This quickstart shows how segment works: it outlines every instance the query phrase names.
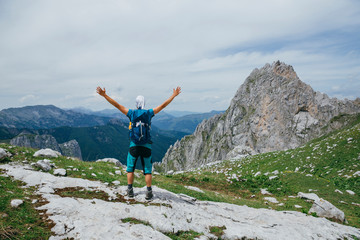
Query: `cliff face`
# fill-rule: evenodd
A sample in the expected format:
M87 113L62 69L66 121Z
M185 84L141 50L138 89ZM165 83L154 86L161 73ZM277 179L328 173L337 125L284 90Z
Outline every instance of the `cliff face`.
M23 134L19 134L16 138L11 139L10 144L12 145L24 147L29 147L39 149L49 148L56 151L60 152L62 155L66 156L75 157L81 159L82 159L82 156L80 147L77 141L76 140L72 140L61 144L59 144L53 136L45 134L41 135L38 135L26 133L21 133Z
M261 153L270 151L281 150L298 147L302 144L331 130L324 129L329 123L332 118L341 114L352 114L360 112L360 106L359 101L341 100L330 98L325 94L314 91L311 87L300 80L292 67L278 61L271 64L266 64L262 69L255 69L240 87L233 98L229 107L224 114L217 115L199 124L193 134L185 137L169 148L160 165L163 170L184 170L200 166L207 163L219 160L237 158L243 155ZM332 128L341 127L341 122L336 125L332 125Z

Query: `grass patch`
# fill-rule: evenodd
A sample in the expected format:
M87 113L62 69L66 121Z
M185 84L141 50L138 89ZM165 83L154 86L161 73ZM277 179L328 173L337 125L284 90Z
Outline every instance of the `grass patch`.
M120 220L124 223L128 223L128 222L132 224L140 224L148 226L152 227L151 226L148 222L134 218L125 218Z
M102 191L97 190L95 191L87 190L83 188L79 187L72 188L68 187L70 188L56 189L55 190L55 194L57 194L61 196L62 197L71 197L87 199L92 199L96 198L97 199L101 199L107 201L109 200L109 195L106 193Z
M204 234L200 233L199 233L192 230L188 231L179 231L176 233L163 233L167 236L173 240L192 240L201 236L202 235Z
M213 226L209 228L210 232L211 233L218 237L218 239L221 239L221 237L224 233L224 230L227 228L224 226L221 227L217 226Z
M0 239L48 239L52 234L50 229L52 228L51 222L47 221L46 216L40 216L39 212L34 209L34 206L31 202L34 197L33 190L20 188L24 185L20 181L15 181L8 177L0 176ZM17 208L11 208L10 202L14 199L20 199L25 202Z

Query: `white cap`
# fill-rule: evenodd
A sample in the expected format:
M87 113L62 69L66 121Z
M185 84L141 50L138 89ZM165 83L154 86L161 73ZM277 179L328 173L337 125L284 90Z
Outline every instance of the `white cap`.
M136 97L136 108L139 109L144 109L145 105L145 100L143 96L140 95Z

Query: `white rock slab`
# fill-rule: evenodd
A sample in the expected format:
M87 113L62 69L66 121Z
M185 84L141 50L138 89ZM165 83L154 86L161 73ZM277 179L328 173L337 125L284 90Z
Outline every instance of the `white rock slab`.
M19 207L22 203L23 205L23 200L19 199L15 199L11 200L11 204L10 202L11 207L15 208Z
M272 180L278 178L278 176L271 176L270 175L269 180Z
M299 212L291 211L278 211L266 209L255 209L249 207L217 202L195 201L183 194L176 194L153 186L154 200L144 205L146 188L134 188L135 196L134 200L139 204L129 204L125 202L109 202L101 200L64 197L54 194L41 194L48 203L38 208L46 211L50 218L55 224L52 230L56 234L49 239L55 240L68 238L81 239L169 239L163 232L175 232L192 230L204 234L203 239L215 237L209 231L210 226L226 226L222 239L308 239L340 239L349 238L353 235L360 239L360 229L355 228L335 223L323 218L315 218ZM68 187L80 187L95 190L102 190L115 197L115 188L108 187L103 183L76 178L54 176L48 173L28 170L21 166L0 165L1 169L6 169L9 176L33 186L47 186L54 189ZM148 222L151 226L140 224L122 223L123 218L134 218L144 222ZM121 186L116 190L121 194L125 194L127 186Z
M40 160L33 164L34 166L38 167L42 170L46 172L50 171L51 169L52 168L50 163L49 160L45 159L44 160Z
M111 183L117 186L118 185L120 185L120 181L116 180Z
M335 207L334 205L327 201L321 198L313 203L313 205L309 211L309 213L313 213L314 212L320 217L324 217L332 219L335 219L341 222L344 222L345 220L345 216L344 212Z
M62 153L60 153L49 148L45 148L47 149L43 149L36 151L38 152L35 152L33 156L36 157L42 156L45 157L55 157L55 158L62 155L60 154Z
M264 200L268 201L272 203L279 203L277 199L273 197L264 197Z
M343 194L343 192L337 189L334 191L341 194Z
M300 198L308 199L316 201L320 200L320 198L314 193L305 193L299 192L297 196Z
M55 174L53 175L60 176L66 176L67 172L66 169L65 169L59 168L61 169L55 169L53 173Z
M1 148L0 149L0 159L2 159L6 157L7 157L7 153L5 149Z
M96 162L107 162L112 163L119 167L123 165L121 163L118 159L112 158L106 158L102 159L96 160Z
M347 193L351 195L355 195L355 192L354 192L350 190L346 190Z
M261 189L261 194L264 195L273 195L271 193L266 190L268 189Z
M184 187L190 190L196 191L202 193L204 193L204 191L196 187L192 186L186 186Z

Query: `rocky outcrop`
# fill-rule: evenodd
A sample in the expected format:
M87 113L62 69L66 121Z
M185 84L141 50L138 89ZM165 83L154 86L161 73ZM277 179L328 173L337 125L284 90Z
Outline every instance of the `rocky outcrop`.
M0 160L5 159L7 157L11 157L12 155L12 154L5 150L6 149L0 148Z
M52 135L46 135L48 134L40 135L24 133L20 133L16 138L11 139L10 144L13 145L23 147L28 147L38 149L43 149L48 148L61 153L62 155L82 159L81 149L77 141L73 140L60 144L56 140Z
M240 157L244 155L294 148L299 146L310 140L334 129L342 127L344 123L329 124L334 117L344 114L360 113L360 105L358 101L342 100L330 98L325 94L314 91L311 87L300 80L292 66L276 61L272 65L266 64L262 69L255 69L240 87L233 98L229 107L225 113L217 115L199 124L193 134L185 137L169 148L160 165L154 167L158 169L167 170L184 170L201 166L209 162Z
M49 148L60 152L60 149L58 144L56 140L53 136L49 135L38 135L22 133L16 137L11 140L10 143L12 145L24 147L37 148L35 149Z
M61 151L62 155L67 156L75 157L81 159L82 159L81 149L80 148L79 143L75 140L70 140L70 141L60 144L59 143L59 147Z

